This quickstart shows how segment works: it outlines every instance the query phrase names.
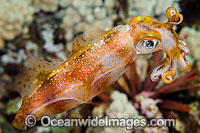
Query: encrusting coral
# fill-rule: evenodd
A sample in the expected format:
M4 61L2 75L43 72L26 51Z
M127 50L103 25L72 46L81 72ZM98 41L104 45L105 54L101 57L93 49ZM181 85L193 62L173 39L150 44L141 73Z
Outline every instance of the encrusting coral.
M42 11L50 12L54 12L58 9L59 3L60 0L32 0L34 6L37 11L44 10ZM62 0L65 1L67 0Z
M142 118L142 116L139 116L139 114L135 107L133 106L131 102L128 101L128 97L125 94L118 91L113 91L113 93L111 95L112 102L108 108L104 107L101 103L100 106L95 107L93 111L93 116L98 116L102 118L104 115L104 110L106 115L107 116L110 118L126 118L124 119L131 118ZM129 133L133 130L134 127L133 126L129 126L130 129L125 128L116 128L112 127L102 128L93 128L89 127L87 130L87 133L92 133L90 132L94 131L98 132L97 131L109 133L113 132L120 133L120 132ZM101 109L104 108L103 110ZM101 112L100 114L98 113ZM96 111L96 115L95 113ZM104 116L103 118L104 120Z
M65 38L67 42L67 50L71 52L71 48L73 37L79 33L87 31L96 30L106 30L110 29L113 25L115 20L117 19L117 15L113 9L114 9L115 1L113 0L105 0L104 2L100 0L97 1L93 0L86 0L88 1L82 0L69 0L67 1L62 1L63 4L61 4L62 9L58 12L56 16L60 19L62 19L62 23L61 26L65 31Z
M128 101L128 97L123 93L117 92L119 91L114 91L111 95L111 99L113 100L109 107L108 108L106 112L107 115L111 118L140 118L139 114L135 107L133 106L131 102ZM127 130L126 128L105 128L105 132L123 132L127 133L131 132L132 129Z
M55 45L54 43L53 36L53 32L54 32L51 26L47 24L45 24L43 25L44 29L41 33L43 38L45 42L44 45L44 49L50 53L55 53L57 57L64 61L67 59L63 51L63 46L64 45L60 44Z
M31 23L33 19L34 9L31 5L31 2L28 0L1 0L0 3L0 44L2 48L5 40L12 40L18 35L23 32L27 32L28 30L27 26Z

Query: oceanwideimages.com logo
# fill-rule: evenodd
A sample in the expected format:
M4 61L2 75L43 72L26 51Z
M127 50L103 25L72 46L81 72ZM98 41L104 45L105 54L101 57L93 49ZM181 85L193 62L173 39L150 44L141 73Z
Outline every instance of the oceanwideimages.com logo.
M153 127L157 126L162 127L171 126L175 126L175 120L173 119L151 119L150 121L146 121L148 120L144 118L111 118L108 116L103 117L105 118L100 118L97 116L93 118L89 116L85 119L81 118L61 119L50 118L49 116L43 116L41 119L41 125L45 127L68 127L81 127L85 126L92 127L118 127L125 128L129 130L132 130L133 128L150 126ZM25 120L25 124L29 127L33 127L36 123L36 117L33 115L28 115Z

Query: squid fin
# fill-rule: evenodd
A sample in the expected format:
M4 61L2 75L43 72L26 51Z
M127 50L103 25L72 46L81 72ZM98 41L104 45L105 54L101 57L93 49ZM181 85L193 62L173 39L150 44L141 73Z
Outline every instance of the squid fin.
M105 32L104 30L95 30L91 31L85 32L75 37L74 42L73 40L72 53L73 54L77 52L83 47L87 45L89 43L97 38Z
M17 75L15 82L16 89L21 95L23 97L27 95L31 94L31 92L43 83L44 80L45 82L47 75L48 75L56 68L61 64L57 63L57 64L46 61L38 57L30 57L26 62L24 67L21 72Z

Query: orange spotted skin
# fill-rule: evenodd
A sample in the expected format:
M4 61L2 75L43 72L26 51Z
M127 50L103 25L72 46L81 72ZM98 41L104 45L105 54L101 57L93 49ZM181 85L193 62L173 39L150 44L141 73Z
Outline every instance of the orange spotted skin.
M91 42L94 44L89 44L84 48L80 50L80 54L73 55L65 62L53 72L51 77L44 81L43 84L32 92L31 95L24 97L22 105L12 125L20 129L25 129L26 127L24 121L25 117L29 114L33 114L37 117L38 121L42 115L50 115L50 116L66 111L90 100L95 96L100 93L105 89L111 84L115 82L109 81L111 77L109 75L116 69L118 74L121 70L125 71L129 63L132 61L135 54L131 45L132 38L130 36L129 28L123 27L119 26L115 29L112 29L100 37L98 38L96 42ZM36 109L49 102L63 97L63 100L54 103L55 105L50 104L50 105L45 106L38 111L34 109ZM66 102L69 103L69 99L71 101L69 107L60 108L60 104L61 105L64 106ZM52 106L55 107L58 103L59 108L52 108ZM46 110L46 112L42 112L41 110ZM120 63L120 69L118 67ZM109 71L111 73L105 73ZM121 75L115 75L119 77ZM97 77L100 76L101 78ZM98 82L97 84L96 79Z
M76 38L75 39L73 46L72 54L69 59L61 64L51 64L40 59L36 58L31 59L27 64L28 64L17 79L17 88L23 97L22 105L17 114L12 124L16 128L23 130L27 128L25 124L25 117L30 114L33 114L39 121L43 115L53 116L76 107L79 105L87 102L103 91L109 86L116 82L119 78L127 69L130 64L140 55L153 53L159 50L164 50L167 55L165 59L158 64L153 71L151 77L153 81L157 80L160 75L165 83L171 83L176 73L177 65L183 70L187 72L190 68L190 63L185 60L185 56L189 54L189 49L186 44L176 33L173 29L174 25L179 24L178 19L182 21L181 15L176 12L175 8L169 7L166 12L169 21L165 23L158 22L151 17L143 16L139 16L131 20L125 25L119 25L103 33L97 30L94 36L91 31Z

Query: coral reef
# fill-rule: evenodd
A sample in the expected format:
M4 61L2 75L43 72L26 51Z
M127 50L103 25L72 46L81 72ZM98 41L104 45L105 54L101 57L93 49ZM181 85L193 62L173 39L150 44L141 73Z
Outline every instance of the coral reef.
M102 117L104 115L108 116L110 118L142 118L142 116L139 116L139 114L135 107L133 106L131 102L128 101L128 97L123 93L117 92L119 91L114 91L111 95L112 102L108 108L106 108L104 107L103 111L102 109L103 105L102 105L95 107L93 111L97 112L92 114L94 115L92 116L97 116ZM87 133L89 133L97 131L109 133L112 132L121 133L119 132L131 133L132 131L132 129L120 128L114 128L109 127L105 128L98 129L100 128L93 128L89 127L87 130ZM101 112L99 115L99 111Z
M117 19L117 15L114 11L114 0L105 0L104 2L100 0L97 1L91 0L86 1L82 0L72 0L74 1L69 0L68 2L63 4L62 7L65 7L57 13L57 17L62 19L62 23L61 25L64 30L65 28L65 38L67 42L68 48L69 52L72 48L68 46L72 45L73 38L76 34L87 31L96 30L107 30L113 27L113 22Z
M67 59L64 53L63 52L63 48L64 48L62 44L59 44L55 45L54 43L53 36L53 32L54 32L52 28L51 29L50 25L46 24L44 26L45 30L41 31L42 36L45 42L44 45L44 49L50 53L55 53L57 57L61 59L63 61L65 61Z
M0 3L0 48L3 48L4 46L4 40L12 40L18 35L22 33L27 33L28 29L28 27L31 23L33 19L34 9L31 5L31 2L28 0L18 0L20 1L12 0L1 0Z
M131 103L130 101L129 103L127 96L124 94L117 91L114 91L111 95L112 100L113 100L106 112L107 115L111 118L138 118L140 117L138 112L135 108ZM128 131L126 128L105 128L105 132L122 132L129 133L131 132L130 128Z
M128 130L125 128L115 128L83 127L79 128L71 127L67 128L63 127L49 127L45 128L37 124L35 127L28 129L28 132L97 132L107 133L112 132L134 132L138 133L143 132L195 132L199 131L200 112L199 111L200 106L199 101L199 85L200 55L199 57L200 43L199 17L194 17L198 14L196 9L192 10L184 10L186 7L195 8L196 6L193 1L169 0L0 0L0 111L0 132L19 132L10 125L18 108L21 103L20 96L16 91L13 83L16 76L19 71L23 66L24 61L31 56L39 56L49 61L56 62L60 62L66 60L71 51L73 39L79 34L86 31L95 30L107 30L116 25L124 24L132 18L140 15L150 16L161 21L166 22L165 11L167 7L172 6L177 8L178 12L182 11L184 15L184 24L176 28L178 29L179 35L183 37L191 49L191 55L188 60L192 61L192 71L185 74L180 72L172 84L166 85L160 80L156 82L150 81L150 73L163 55L160 51L152 56L139 58L119 80L105 92L99 95L86 105L80 107L70 111L58 115L54 118L87 118L88 116L104 118L108 116L112 118L147 118L148 120L154 118L174 118L176 121L176 127L147 127ZM192 26L188 24L186 20L191 21L196 19ZM180 8L180 1L183 5ZM194 3L192 4L184 4L185 3Z
M40 10L48 12L55 12L58 8L59 4L59 0L32 0L34 8L36 11L40 11ZM62 0L65 1L67 0Z

